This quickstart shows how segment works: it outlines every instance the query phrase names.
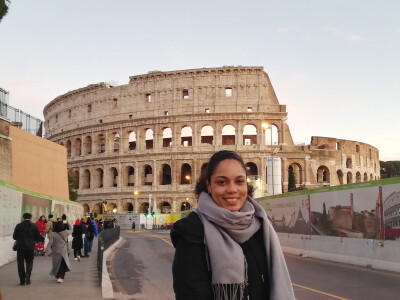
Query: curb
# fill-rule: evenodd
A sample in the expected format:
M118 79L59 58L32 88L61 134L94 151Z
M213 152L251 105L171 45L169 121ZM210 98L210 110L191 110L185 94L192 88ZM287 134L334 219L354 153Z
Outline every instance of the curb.
M102 297L107 299L111 299L114 298L113 286L108 272L107 265L107 260L109 256L117 247L123 243L124 240L121 236L118 241L111 245L108 249L104 251L103 255L102 270L102 280L101 284L102 292Z

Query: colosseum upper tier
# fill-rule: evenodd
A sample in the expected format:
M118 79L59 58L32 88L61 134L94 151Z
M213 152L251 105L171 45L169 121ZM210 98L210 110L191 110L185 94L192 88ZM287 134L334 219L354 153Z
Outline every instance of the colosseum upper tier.
M284 192L288 190L289 173L293 172L297 188L309 189L379 179L379 150L365 143L325 137L312 137L310 145L295 145L288 126L286 106L279 103L268 75L261 67L230 67L207 68L166 72L154 71L144 75L131 76L128 85L112 86L106 83L95 84L69 92L54 99L44 109L46 137L50 140L65 146L67 150L69 173L73 176L79 199L87 211L98 212L102 202L107 201L108 210L145 212L151 199L158 212L174 212L193 208L197 206L194 188L202 170L213 153L223 149L235 150L244 158L249 174L249 178L257 187L258 196L266 195L267 157L273 155L281 159L281 183Z

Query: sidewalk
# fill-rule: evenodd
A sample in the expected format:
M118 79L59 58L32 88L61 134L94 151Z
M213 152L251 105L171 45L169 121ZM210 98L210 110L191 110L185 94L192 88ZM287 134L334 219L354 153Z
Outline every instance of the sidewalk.
M80 262L74 260L73 253L70 254L70 259L71 271L65 275L64 283L57 283L54 277L49 275L51 268L51 257L37 256L34 257L33 268L31 279L31 285L20 286L16 260L10 263L0 267L0 285L2 300L27 300L50 299L69 300L67 299L81 300L102 299L102 291L100 283L98 280L97 265L97 251L98 239L94 238L92 250L87 258L81 258Z

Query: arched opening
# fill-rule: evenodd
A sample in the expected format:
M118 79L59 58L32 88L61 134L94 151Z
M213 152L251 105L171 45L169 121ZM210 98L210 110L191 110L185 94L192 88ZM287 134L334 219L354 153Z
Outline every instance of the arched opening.
M118 133L116 133L113 138L112 144L113 148L113 152L119 152L120 146L120 137Z
M83 171L82 178L82 188L85 189L89 189L90 187L90 171L86 169L86 170Z
M133 167L132 166L128 166L127 168L126 166L127 174L127 186L133 186L135 185L134 180L135 171Z
M67 156L68 157L70 158L71 156L71 141L69 140L66 142Z
M164 128L163 133L163 147L172 147L172 132L171 128Z
M191 207L190 203L185 201L185 202L182 203L180 209L182 211L190 210L191 208Z
M279 145L279 131L278 127L274 124L268 124L268 126L269 127L265 128L265 145Z
M243 129L243 142L242 140L243 145L248 145L246 146L252 145L256 145L257 143L257 129L254 125L250 124L246 125L245 125Z
M109 177L110 181L109 179L110 185L108 186L113 187L117 187L118 185L118 172L116 168L115 167L111 167L109 170Z
M150 128L146 130L145 137L146 149L153 149L154 145L153 141L154 137L154 133L152 129L150 129Z
M162 167L161 180L161 185L170 185L172 183L171 168L168 164L164 164Z
M340 170L337 170L337 174L339 183L342 185L344 184L343 179L343 174L342 170L338 169Z
M83 147L84 155L87 155L92 154L92 138L90 136L86 136L84 140Z
M152 185L153 181L153 177L152 168L150 165L145 165L144 170L144 185Z
M329 169L325 166L320 166L317 170L317 183L324 183L322 184L326 185L330 183L330 178Z
M363 181L366 182L368 181L368 175L365 171L363 178Z
M79 189L79 171L75 171L72 173L73 181L73 185L74 189Z
M128 140L129 140L129 150L135 150L136 148L136 133L132 131L133 132L130 132Z
M353 176L351 172L349 172L351 171L347 172L347 184L349 184L353 183Z
M117 205L114 203L109 203L107 206L107 211L110 212L114 212L114 209L117 209Z
M360 183L361 181L361 173L360 172L356 172L356 183Z
M302 183L303 183L302 174L302 169L301 165L297 163L294 163L290 165L289 168L291 167L292 169L290 172L288 168L288 172L290 173L291 172L293 172L295 184L296 186ZM288 173L288 178L289 178L289 174Z
M83 205L83 209L84 215L85 215L90 212L90 209L88 204L83 204L82 207Z
M139 213L147 213L149 208L149 203L147 202L143 202L145 203L141 203L139 207Z
M105 136L103 134L99 134L97 137L96 142L97 152L100 153L104 153L105 151L106 145Z
M181 184L191 184L192 180L191 167L189 164L185 163L184 163L181 168Z
M76 138L78 139L75 139L74 146L74 156L81 156L81 149L82 143L80 138Z
M164 202L161 203L161 213L167 214L165 213L171 213L171 206L169 202L164 201Z
M251 176L258 176L258 170L257 165L251 162L245 164L246 168L246 170L248 177Z
M236 131L233 125L225 125L222 129L222 145L235 145L236 143L236 139L235 141L236 135Z
M208 144L213 145L213 130L212 126L208 125L204 126L203 126L201 130L201 143L204 144Z
M104 177L104 173L102 169L101 168L97 168L94 173L94 188L101 188L103 187Z
M346 168L347 168L351 169L352 167L352 159L351 158L347 158L346 163Z
M370 181L373 181L373 174L371 172L370 177Z
M125 203L123 208L125 212L133 213L134 211L134 205L132 203L128 202Z
M100 204L95 204L93 207L92 212L95 213L100 213Z
M181 145L185 147L192 146L192 131L191 127L187 126L184 126L181 131Z

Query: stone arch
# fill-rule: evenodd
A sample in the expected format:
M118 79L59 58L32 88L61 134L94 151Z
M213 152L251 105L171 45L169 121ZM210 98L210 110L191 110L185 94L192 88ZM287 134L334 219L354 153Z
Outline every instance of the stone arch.
M128 140L129 144L128 148L130 149L128 150L136 150L137 143L137 139L136 134L134 131L131 131L129 134Z
M109 170L109 174L108 178L109 183L109 187L118 187L118 171L115 167L111 167Z
M190 210L191 208L191 206L189 202L185 201L183 202L182 202L180 207L180 211Z
M71 157L71 141L69 140L67 140L66 145L67 153L67 157Z
M162 142L163 147L172 147L172 129L168 127L167 127L163 129L163 144Z
M82 174L82 188L85 189L89 189L91 186L91 175L89 170L87 169L85 169Z
M90 212L90 209L88 204L84 204L82 205L83 207L83 211L84 215L85 215Z
M349 172L351 171L347 172L347 184L349 184L353 183L353 176L351 172Z
M164 200L161 204L160 208L161 213L171 213L171 204L169 202L165 201Z
M130 213L134 212L134 205L130 202L126 202L125 204L124 202L123 209L126 212L130 212Z
M134 178L135 173L135 169L131 166L126 166L124 169L124 174L123 178L124 182L123 181L123 186L134 186L135 184L135 176Z
M208 144L213 145L214 134L214 130L212 126L208 125L206 125L202 127L201 132L201 143L204 144Z
M114 209L117 209L117 207L116 203L108 203L107 206L107 211L109 212L113 212Z
M185 147L192 146L192 142L193 136L192 128L190 126L186 125L181 130L181 145Z
M329 170L326 166L322 165L317 170L317 183L321 183L328 184L330 183L330 175Z
M343 179L343 175L344 177L342 170L338 169L340 170L337 170L337 174L339 183L342 185L344 184Z
M363 181L366 182L368 181L368 175L365 171Z
M161 177L160 179L161 185L171 185L172 183L172 173L171 168L169 164L163 164L161 170Z
M346 168L351 169L352 167L352 159L351 158L347 158L346 161Z
M154 147L154 133L152 129L150 128L148 128L145 133L145 139L146 149L153 149Z
M360 183L361 181L361 174L358 170L358 172L356 172L356 183Z
M79 189L79 171L76 170L72 172L73 184L74 189Z
M370 181L373 181L373 174L371 172L370 177Z
M251 124L248 124L243 127L243 139L242 141L243 145L256 145L257 143L257 129L255 125Z
M288 171L289 173L289 168L291 167L292 169L296 185L301 184L303 183L302 172L302 168L301 164L297 163L293 163L289 166ZM288 177L289 179L289 175L288 173Z
M95 141L96 149L96 153L105 153L106 145L105 135L103 134L98 134Z
M256 164L252 162L249 162L245 164L246 170L247 175L250 176L258 176L258 168Z
M115 132L113 132L110 136L109 142L110 144L110 148L112 152L119 152L120 146L120 137L119 133Z
M92 211L94 213L100 213L100 205L101 204L97 203L95 204L94 205Z
M144 185L152 185L153 183L153 170L151 166L149 165L145 165L143 169L143 175L142 182L144 182Z
M229 125L225 125L222 129L222 145L235 145L236 143L236 131L235 126L227 124Z
M82 143L80 138L76 138L74 144L74 149L73 153L74 151L74 156L81 156L82 148Z
M148 202L144 202L139 205L139 211L137 212L142 213L146 213L148 212L149 204Z
M88 155L92 154L92 140L91 136L87 136L84 138L83 147L83 151L84 155Z
M186 163L183 163L181 167L181 177L180 184L191 184L192 180L192 169L190 165Z
M102 168L97 168L96 170L95 168L93 179L93 188L102 188L104 184L104 172Z
M265 129L265 145L278 145L280 144L279 133L279 129L277 125L272 123L267 125L269 126L266 128Z

